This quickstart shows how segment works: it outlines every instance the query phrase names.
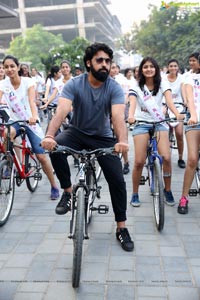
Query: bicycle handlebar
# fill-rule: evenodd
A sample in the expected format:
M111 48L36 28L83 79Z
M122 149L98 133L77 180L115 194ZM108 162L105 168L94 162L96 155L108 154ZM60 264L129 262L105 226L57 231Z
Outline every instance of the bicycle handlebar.
M93 150L88 150L84 149L82 150L78 150L65 146L60 145L56 145L55 150L51 151L51 153L54 152L60 152L64 154L75 155L76 153L79 157L88 156L94 154L96 156L106 155L110 154L114 154L115 150L114 147L106 148L100 148Z
M172 118L168 118L158 121L154 121L138 120L136 121L132 124L144 123L148 124L153 125L159 124L165 122L183 122L184 125L193 126L199 126L200 124L200 122L198 122L195 124L189 125L187 121L185 120L178 120L174 117Z
M19 120L15 121L11 121L6 123L0 123L0 126L3 126L1 125L9 127L13 125L14 124L19 123L23 123L24 125L24 123L28 124L29 122L29 120ZM36 120L36 123L39 123L39 120Z
M172 117L174 118L166 118L162 120L156 121L139 120L136 120L133 124L142 123L151 124L149 125L154 125L166 122L171 122L173 121L175 122L179 121L175 118L177 117Z

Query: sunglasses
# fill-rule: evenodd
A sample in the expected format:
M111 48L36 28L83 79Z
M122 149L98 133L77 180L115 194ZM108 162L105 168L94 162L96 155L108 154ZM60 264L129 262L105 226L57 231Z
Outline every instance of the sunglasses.
M110 64L111 63L111 59L110 58L106 58L100 57L95 59L97 64L99 64L103 63L104 60L106 64Z

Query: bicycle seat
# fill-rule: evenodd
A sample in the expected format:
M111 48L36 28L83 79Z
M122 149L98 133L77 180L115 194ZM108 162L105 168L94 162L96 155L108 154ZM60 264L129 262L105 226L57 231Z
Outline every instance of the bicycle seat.
M56 106L58 105L54 103L50 103L50 105L49 103L47 107L50 109L58 107Z

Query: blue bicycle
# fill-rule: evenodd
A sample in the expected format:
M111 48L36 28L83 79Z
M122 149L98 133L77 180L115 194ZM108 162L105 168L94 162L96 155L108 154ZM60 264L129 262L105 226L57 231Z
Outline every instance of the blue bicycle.
M147 180L153 197L153 203L155 220L156 226L158 231L162 231L164 226L164 194L163 173L162 168L163 164L163 160L160 154L158 153L157 144L158 139L156 129L156 125L165 122L172 120L173 119L163 119L165 120L152 122L146 121L136 121L136 125L138 123L148 124L153 126L149 130L149 140L147 150L147 157L145 166L146 166L148 174L146 177L142 175L140 182L141 185L144 185Z

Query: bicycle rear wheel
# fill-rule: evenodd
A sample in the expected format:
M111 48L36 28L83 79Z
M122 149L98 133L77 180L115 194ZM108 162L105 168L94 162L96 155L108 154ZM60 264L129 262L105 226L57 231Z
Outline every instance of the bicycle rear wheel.
M84 235L84 229L85 209L85 198L84 190L83 188L79 188L78 192L76 213L74 214L75 220L75 225L73 237L74 250L73 253L73 261L72 280L72 284L73 288L77 288L79 286L81 269L82 256L82 252Z
M33 192L37 189L38 183L38 182L41 178L40 167L40 165L35 155L34 154L30 155L31 154L27 153L25 155L25 171L26 175L27 173L31 174L27 177L26 178L26 184L29 191Z
M153 189L152 191L153 199L154 213L156 226L158 231L162 231L162 230L164 226L164 190L162 174L161 166L158 160L156 159L155 158L153 165L153 166L150 171L151 172L152 184Z
M2 160L0 163L0 226L3 226L7 221L10 215L12 208L14 199L15 187L14 169L14 165L13 162L10 162L6 160Z

